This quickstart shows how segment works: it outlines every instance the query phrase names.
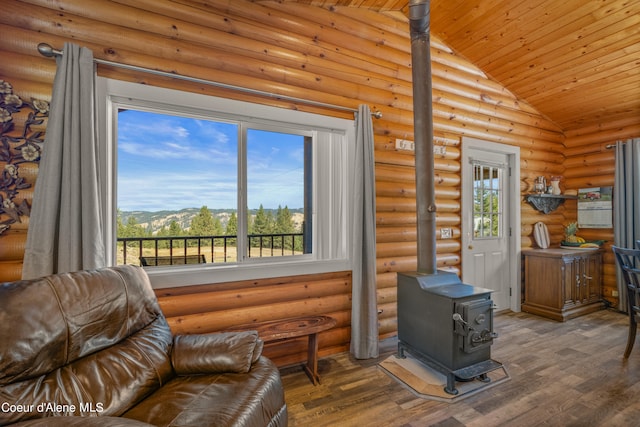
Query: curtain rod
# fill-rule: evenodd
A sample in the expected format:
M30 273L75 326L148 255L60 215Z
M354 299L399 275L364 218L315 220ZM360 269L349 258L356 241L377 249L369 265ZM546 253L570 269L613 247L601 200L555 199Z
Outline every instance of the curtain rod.
M356 109L294 97L276 94L272 93L214 81L157 70L131 65L95 58L94 59L95 63L136 71L198 83L205 84L210 86L242 92L265 97L332 109L357 113ZM54 48L46 43L38 43L38 52L45 57L53 57L62 55L64 51ZM371 113L372 116L378 119L382 117L382 112L376 111Z
M605 146L605 149L612 149L616 147L616 144L609 144ZM623 145L626 143L622 142Z

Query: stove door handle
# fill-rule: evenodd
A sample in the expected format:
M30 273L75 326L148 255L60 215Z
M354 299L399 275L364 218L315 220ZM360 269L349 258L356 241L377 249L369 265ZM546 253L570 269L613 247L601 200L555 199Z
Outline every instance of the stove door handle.
M453 313L452 319L457 322L460 322L465 325L469 325L468 324L462 317L461 314L457 313Z
M488 330L483 330L482 332L478 334L474 334L471 338L471 342L474 344L478 344L491 341L496 338L498 337L498 333L492 332Z

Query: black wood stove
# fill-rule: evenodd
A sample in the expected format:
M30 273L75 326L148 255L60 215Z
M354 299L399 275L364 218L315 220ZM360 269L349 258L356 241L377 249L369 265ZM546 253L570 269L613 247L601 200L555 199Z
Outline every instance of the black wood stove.
M493 303L490 297L491 291L462 283L456 274L437 270L436 247L436 212L434 174L432 88L429 32L430 24L430 0L409 0L409 15L411 41L416 187L417 233L417 273L398 273L398 357L404 357L407 351L424 363L448 376L445 391L456 395L455 381L477 379L488 381L487 373L503 366L490 359L490 347L495 336L493 329Z
M491 290L463 284L455 273L439 272L436 274L398 273L398 357L405 357L405 350L417 359L447 376L446 392L454 395L458 393L455 385L456 381L466 381L476 379L489 382L487 373L502 368L502 364L491 359L490 348L496 335L493 331L493 302L490 298Z

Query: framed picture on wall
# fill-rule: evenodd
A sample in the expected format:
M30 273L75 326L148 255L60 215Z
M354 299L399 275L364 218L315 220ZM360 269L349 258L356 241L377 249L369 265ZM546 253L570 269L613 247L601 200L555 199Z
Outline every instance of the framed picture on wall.
M608 187L598 187L579 189L577 206L578 214L578 228L613 228L612 187Z

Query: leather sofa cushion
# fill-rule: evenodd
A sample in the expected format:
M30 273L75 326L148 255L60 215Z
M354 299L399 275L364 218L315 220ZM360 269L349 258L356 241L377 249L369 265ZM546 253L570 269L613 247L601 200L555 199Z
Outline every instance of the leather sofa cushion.
M179 335L174 338L174 346L171 357L174 370L177 375L189 375L202 373L207 374L223 373L227 372L244 373L249 371L253 362L257 360L261 354L262 348L262 343L256 331L247 331L243 332L200 334L196 335Z
M46 374L96 351L112 346L149 324L162 314L144 270L121 266L108 269L85 271L48 276L44 278L3 284L0 302L0 346L3 357L0 361L0 386Z
M157 321L120 343L36 378L0 387L0 402L8 402L37 408L30 412L0 412L0 425L45 415L37 409L38 404L50 402L64 404L63 412L50 413L49 415L86 416L92 415L90 409L102 405L100 416L118 416L171 379L173 374L168 353L171 345L171 333L165 322Z
M176 377L143 401L125 413L123 417L130 418L157 426L170 427L196 426L201 427L266 427L274 420L280 420L280 425L286 425L286 407L282 390L282 384L278 370L270 360L261 356L248 373L232 373L184 376Z
M102 408L101 416L118 416L174 377L170 359L173 338L167 322L161 312L144 270L130 266L121 266L107 269L77 272L0 285L0 361L0 402L36 407L42 403L64 404L61 410L0 412L0 425L39 417L91 415L90 408L100 404Z

